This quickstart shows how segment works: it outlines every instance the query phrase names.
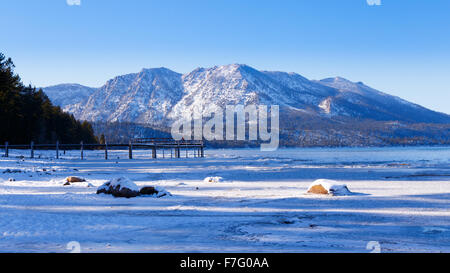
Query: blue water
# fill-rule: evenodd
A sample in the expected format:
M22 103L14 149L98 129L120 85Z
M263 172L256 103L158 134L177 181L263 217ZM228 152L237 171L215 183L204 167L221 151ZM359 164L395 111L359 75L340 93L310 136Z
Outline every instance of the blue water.
M393 147L373 148L370 147L366 148L290 148L282 149L272 152L263 152L258 149L227 149L207 150L207 156L220 157L253 158L256 160L264 159L271 160L292 160L302 162L309 164L343 164L347 165L356 164L408 164L418 166L433 166L446 167L450 168L450 147Z

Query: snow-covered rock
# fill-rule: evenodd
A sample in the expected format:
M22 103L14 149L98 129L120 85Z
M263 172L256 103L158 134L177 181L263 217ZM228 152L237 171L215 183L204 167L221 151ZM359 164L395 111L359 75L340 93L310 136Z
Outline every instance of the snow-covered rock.
M140 190L138 186L132 181L129 179L125 177L120 177L107 182L101 186L97 189L97 194L101 194L101 193L114 195L112 196L117 197L123 197L127 198L136 197L140 195Z
M143 195L150 195L160 198L164 196L172 196L172 194L163 188L161 187L145 186L147 187L142 187L140 190L140 194Z
M97 194L101 194L101 193L114 195L112 196L117 197L123 197L128 198L135 197L143 195L149 195L154 196L158 198L165 196L172 196L172 194L163 188L159 187L147 186L140 188L132 181L125 177L119 177L121 178L116 178L112 180L105 183L97 189Z
M81 177L70 176L65 179L64 187L65 186L69 186L73 183L81 183L86 182L86 179L85 179Z
M351 195L352 193L345 184L340 184L334 180L320 179L314 182L308 189L307 193L312 194L321 194L337 196L340 195Z
M68 182L71 183L86 182L86 179L85 179L81 177L70 176L65 179L67 183Z
M218 183L223 181L223 178L221 177L206 177L204 180L204 182L214 183Z

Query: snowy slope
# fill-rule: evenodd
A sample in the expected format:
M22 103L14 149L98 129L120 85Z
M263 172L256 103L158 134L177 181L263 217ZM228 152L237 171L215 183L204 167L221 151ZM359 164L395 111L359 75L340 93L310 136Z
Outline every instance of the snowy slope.
M329 98L330 109L330 113L340 114L344 111L348 116L360 118L368 118L378 120L396 120L408 122L441 123L446 123L450 122L450 116L440 113L432 111L421 106L382 92L374 89L360 82L356 83L340 77L324 79L318 82L329 87L336 88L340 92L335 96Z
M206 69L202 68L197 69L183 77L183 83L186 94L170 114L169 117L175 118L189 112L198 107L203 106L204 113L209 107L216 105L223 108L227 105L233 105L242 104L246 105L253 104L278 105L298 109L305 108L310 101L317 97L316 90L311 90L310 94L302 94L295 89L283 83L269 73L256 70L246 65L233 64L224 66L210 68ZM330 89L311 82L311 85L316 87L320 97L320 93ZM298 87L295 81L291 81L293 87Z
M298 100L303 102L308 105L317 105L318 102L326 97L335 95L339 92L334 88L330 88L321 84L311 81L296 73L276 72L265 71L264 73L273 79L289 89L294 90L293 97Z
M77 118L84 120L95 121L124 121L145 123L150 122L156 124L161 122L172 108L181 98L183 94L183 90L181 80L181 75L165 68L158 68L154 69L144 69L140 73L121 76L112 79L90 96L86 104L77 108L73 112Z
M88 87L77 84L59 84L61 85L50 86L42 89L54 104L59 106L64 109L68 106L67 110L71 109L70 105L71 106L86 102L89 98L96 90L95 88Z

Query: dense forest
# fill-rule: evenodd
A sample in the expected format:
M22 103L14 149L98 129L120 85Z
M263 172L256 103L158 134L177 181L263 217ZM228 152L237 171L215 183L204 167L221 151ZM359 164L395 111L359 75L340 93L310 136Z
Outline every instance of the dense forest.
M100 144L104 144L105 142L112 143L118 143L127 144L131 139L136 138L172 138L171 134L169 133L170 129L157 128L147 124L141 124L126 122L93 122L92 125L96 134L100 136L99 139Z
M14 65L11 59L6 57L0 52L0 144L7 141L11 144L26 144L31 142L47 144L59 141L62 143L80 143L81 140L85 143L97 143L92 126L87 122L82 122L78 121L71 115L63 112L60 107L54 106L42 90L38 90L31 86L24 86L19 76L14 71Z

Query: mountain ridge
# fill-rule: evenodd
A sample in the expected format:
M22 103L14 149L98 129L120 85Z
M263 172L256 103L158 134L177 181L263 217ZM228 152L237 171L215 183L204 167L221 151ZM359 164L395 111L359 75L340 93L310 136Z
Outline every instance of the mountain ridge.
M450 123L450 116L444 113L440 113L377 90L359 82L353 82L341 77L327 78L320 80L310 80L295 72L269 71L261 71L244 64L231 64L206 68L197 68L187 74L181 74L164 67L143 69L139 72L116 76L99 88L94 88L73 84L65 84L43 88L52 101L79 119L91 121L114 122L135 122L167 127L172 120L184 116L201 105L204 113L217 106L223 107L228 104L276 104L288 111L307 113L320 119L324 117L330 119L340 118L365 119L380 121L397 121L409 123Z

